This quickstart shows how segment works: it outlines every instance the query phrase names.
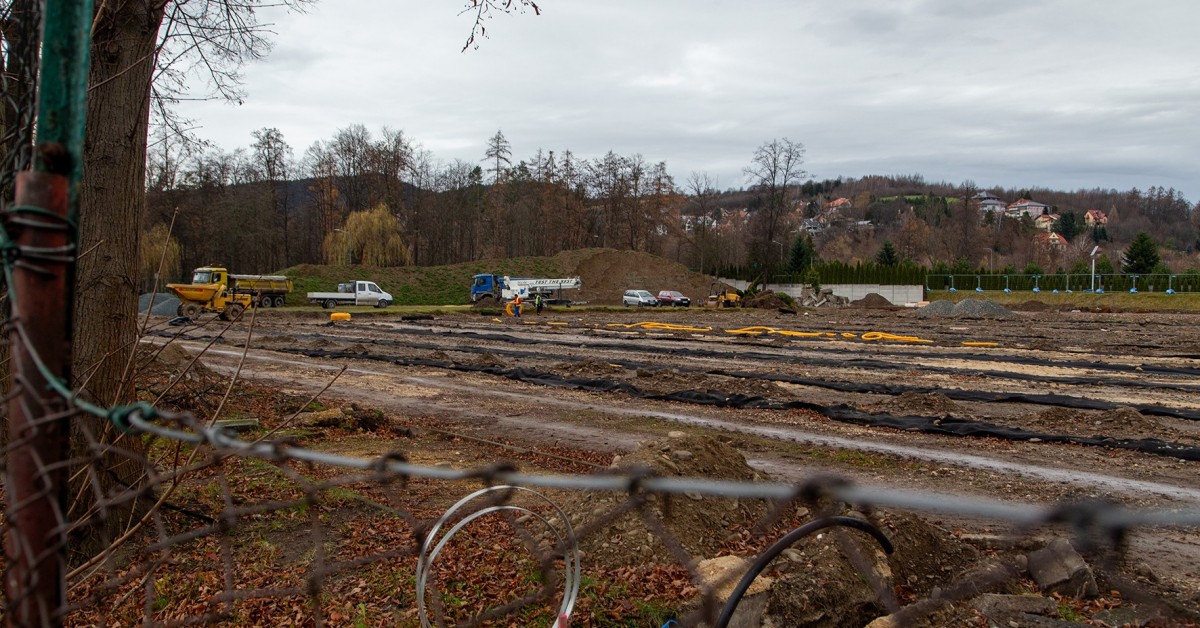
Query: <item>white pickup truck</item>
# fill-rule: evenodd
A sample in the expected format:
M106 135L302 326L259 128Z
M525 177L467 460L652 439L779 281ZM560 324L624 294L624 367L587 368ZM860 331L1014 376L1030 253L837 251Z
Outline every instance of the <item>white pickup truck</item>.
M340 305L370 305L380 308L388 307L394 300L392 295L379 288L373 281L357 280L352 282L338 284L338 292L307 292L307 300L311 303L319 304L326 309L330 309Z

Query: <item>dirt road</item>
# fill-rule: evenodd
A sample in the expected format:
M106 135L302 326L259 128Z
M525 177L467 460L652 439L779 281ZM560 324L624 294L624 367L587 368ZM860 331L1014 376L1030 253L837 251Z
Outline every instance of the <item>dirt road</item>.
M1017 313L998 319L921 318L913 310L831 310L795 315L766 311L691 310L554 311L520 321L467 314L408 321L393 313L329 325L322 314L267 311L255 319L247 351L248 320L223 331L216 321L201 327L161 328L153 342L169 336L191 352L204 349L208 367L267 382L283 390L311 394L337 379L326 395L379 408L463 435L528 447L559 447L616 455L675 429L711 434L736 446L753 466L778 480L799 481L819 473L834 473L869 486L920 489L1023 503L1049 503L1086 498L1110 499L1137 508L1200 508L1200 328L1197 317L1165 314ZM1158 528L1133 531L1134 553L1185 599L1200 600L1200 539L1192 532ZM992 522L940 514L933 519L968 532L1001 528Z

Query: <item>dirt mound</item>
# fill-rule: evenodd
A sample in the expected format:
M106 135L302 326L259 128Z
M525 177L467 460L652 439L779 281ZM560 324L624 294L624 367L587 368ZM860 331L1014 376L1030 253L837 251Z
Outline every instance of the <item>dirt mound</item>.
M676 290L691 298L693 307L704 303L713 282L711 277L693 272L680 263L644 252L604 249L586 249L560 253L554 259L561 267L572 269L569 274L579 276L582 281L582 288L573 294L573 299L596 304L619 305L625 289L645 289L656 295L660 290Z
M768 290L758 294L753 297L742 301L742 307L747 308L753 308L777 310L783 308L791 308L793 305L783 298L780 294L773 291Z
M1045 433L1078 436L1101 436L1114 438L1176 440L1183 436L1180 431L1152 416L1144 416L1134 408L1121 407L1110 410L1099 412L1075 410L1064 408L1051 408L1028 417L1015 426L1034 431L1040 431Z
M717 556L729 530L748 529L765 514L765 503L752 500L739 500L686 494L672 497L669 502L657 496L648 498L648 511L656 516L690 555L699 558ZM715 439L672 432L673 436L641 444L635 451L613 463L620 468L644 467L661 476L703 477L726 480L750 481L765 479L747 464L742 454L732 447ZM628 565L632 557L646 563L658 561L667 564L674 562L671 552L636 513L626 513L581 541L581 547L590 562L615 566ZM575 525L601 520L628 500L628 495L595 493L579 495L563 507Z
M887 557L875 543L860 533L844 531L809 537L792 546L796 552L786 560L776 560L778 579L770 594L767 613L779 625L813 627L864 625L887 611L878 603L869 581L887 577L903 592L918 597L926 597L935 586L943 586L978 562L979 552L970 546L959 542L946 530L930 524L911 514L880 512L873 518L895 547L895 553ZM867 557L875 574L863 577L847 555L845 548L851 544Z
M851 302L851 307L872 309L889 308L895 307L888 299L876 293L869 293L862 298Z
M871 410L877 412L885 412L897 415L935 416L942 416L953 415L961 412L960 406L942 393L924 393L906 392L893 399L887 400L873 406Z
M1143 415L1134 408L1126 407L1121 407L1102 412L1098 416L1090 417L1092 432L1102 435L1136 439L1149 438L1156 438L1166 440L1171 440L1179 434L1177 430L1165 425L1155 417Z

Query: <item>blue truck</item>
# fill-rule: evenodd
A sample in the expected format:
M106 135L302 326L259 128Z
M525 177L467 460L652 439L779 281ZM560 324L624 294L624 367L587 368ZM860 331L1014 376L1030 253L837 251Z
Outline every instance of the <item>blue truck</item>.
M551 305L571 305L572 301L561 294L565 290L581 288L582 283L579 277L550 279L544 278L516 278L495 274L478 274L473 277L470 293L471 302L474 303L489 299L498 304L504 304L519 295L523 300L530 301L537 295L541 295L545 303Z

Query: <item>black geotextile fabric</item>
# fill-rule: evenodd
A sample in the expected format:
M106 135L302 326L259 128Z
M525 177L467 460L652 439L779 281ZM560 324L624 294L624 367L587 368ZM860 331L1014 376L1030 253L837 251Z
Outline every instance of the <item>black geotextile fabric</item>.
M1167 366L1150 364L1130 365L1109 364L1083 360L1049 361L1033 357L1007 355L1003 356L976 353L947 352L935 354L938 359L956 359L989 362L1001 362L1027 365L1046 366L1133 373L1142 372L1182 375L1200 375L1200 368ZM453 332L442 332L434 330L414 330L407 329L395 331L404 334L413 333L433 335L454 335L517 344L562 344L566 346L578 346L578 342L563 341L559 342L542 338L522 338L498 333L469 331ZM671 354L691 354L708 356L709 353L722 357L726 352L695 349L664 349L633 343L605 343L606 347L635 349L642 351L653 351ZM874 360L862 360L872 366L888 367L890 363ZM751 357L765 357L778 359L777 355L748 352ZM909 352L893 352L897 357L913 357ZM808 351L832 351L815 347L807 347ZM670 340L669 335L655 339Z
M811 365L896 370L915 368L930 372L967 373L1029 381L1048 381L1071 384L1103 384L1104 380L1089 378L1055 377L975 369L966 369L921 365L881 359L854 357L824 359L811 356L790 357L750 350L739 350L736 356L740 359L768 360ZM1200 369L1147 364L1125 365L1083 361L1052 361L1023 356L1001 356L976 353L946 352L932 355L935 359L954 359L981 362L1001 362L1025 365L1070 368L1125 373L1155 373L1173 375L1200 375ZM497 333L468 331L450 332L427 329L394 330L396 334L460 337L522 345L550 345L579 348L581 342L543 338L525 338ZM623 342L606 342L588 346L595 348L675 355L690 355L698 357L728 357L730 352L692 347L675 349L649 346L643 343ZM876 349L876 353L908 359L915 357L911 352L889 352ZM805 352L832 352L836 350L805 346ZM689 340L663 335L654 340ZM1122 382L1123 385L1138 385L1137 382ZM1160 384L1146 387L1163 388ZM1195 390L1195 386L1179 388Z
M438 360L393 358L386 361L403 366L420 366L493 375L533 384L598 392L616 392L644 399L673 401L720 407L781 410L802 409L816 412L836 421L866 426L884 427L933 434L978 437L988 437L1019 441L1037 440L1046 442L1118 448L1186 460L1200 460L1200 448L1156 439L1123 439L1046 434L975 421L946 417L941 418L867 413L845 404L828 406L800 401L781 402L762 397L716 391L686 390L662 394L644 392L629 383L600 378L565 378L554 374L527 368L484 365L470 365ZM336 358L379 359L360 354L319 350L297 351L309 357Z
M945 388L911 386L900 384L831 381L811 378L803 378L779 374L699 369L679 367L677 371L745 379L781 382L844 392L891 395L939 393L952 400L997 403L1018 403L1088 410L1110 410L1122 407L1130 407L1147 416L1161 416L1189 420L1200 420L1200 410L1175 408L1153 404L1121 404L1095 399L1065 395L1028 393L1013 393ZM491 348L459 347L452 350L464 353L483 353L516 358L546 356L537 352ZM607 362L631 369L659 370L659 366L627 360L609 359ZM334 355L328 357L353 357L378 361L395 361L393 357L358 353ZM1075 384L1130 386L1130 382L1092 379L1083 379ZM443 346L408 343L404 347L434 350L446 350ZM308 349L279 349L283 352L310 354ZM1170 386L1153 386L1142 382L1143 386L1162 389ZM561 359L581 361L567 357Z

